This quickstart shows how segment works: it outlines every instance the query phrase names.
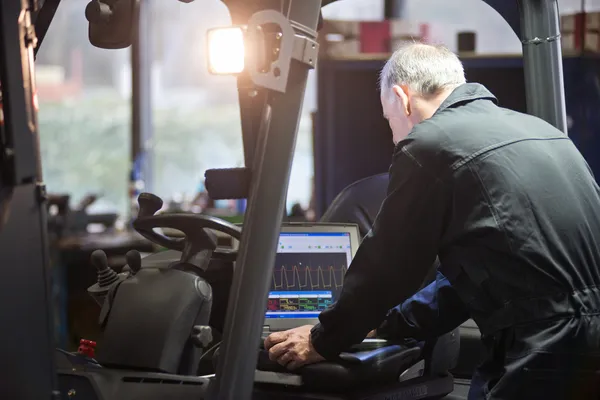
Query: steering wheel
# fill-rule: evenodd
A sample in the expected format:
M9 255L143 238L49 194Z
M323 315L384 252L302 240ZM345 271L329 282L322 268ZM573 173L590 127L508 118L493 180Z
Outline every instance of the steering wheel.
M240 227L223 220L210 216L194 214L166 214L154 215L154 213L162 208L163 202L159 197L149 193L141 193L138 198L139 210L138 217L133 223L134 228L145 238L166 248L182 252L181 262L189 262L201 251L208 250L212 252L211 258L234 262L238 254L236 250L218 249L216 236L205 229L209 229L223 233L237 240L241 240L241 231ZM153 231L157 228L168 228L180 231L184 234L185 238L171 238Z

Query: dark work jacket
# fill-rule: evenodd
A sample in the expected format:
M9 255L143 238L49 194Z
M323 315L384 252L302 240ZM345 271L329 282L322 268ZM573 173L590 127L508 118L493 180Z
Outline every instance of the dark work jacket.
M541 119L498 107L494 96L480 84L465 84L454 90L432 117L415 126L411 133L395 147L387 196L371 231L363 241L346 275L343 289L336 303L320 315L320 322L312 330L311 340L316 350L326 358L332 358L353 344L361 342L368 332L386 321L395 325L396 334L418 338L438 335L452 329L470 317L478 324L489 352L487 360L475 377L471 398L506 399L573 399L589 394L597 383L600 362L600 191L586 162L568 137ZM415 295L433 265L437 254L441 263L437 281ZM402 306L387 314L392 307L405 302Z

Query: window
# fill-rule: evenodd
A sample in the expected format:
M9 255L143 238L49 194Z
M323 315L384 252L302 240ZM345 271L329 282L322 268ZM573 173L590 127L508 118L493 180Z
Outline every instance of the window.
M208 73L205 52L206 32L209 28L232 24L225 4L218 1L196 2L190 3L155 1L153 5L154 58L152 90L154 117L154 139L152 144L153 160L153 180L150 184L151 190L165 199L176 197L192 198L203 181L205 169L243 166L244 162L236 79L231 76L213 76Z
M458 2L441 2L433 0L424 0L422 1L407 1L405 10L406 18L413 21L426 22L430 24L430 31L431 39L435 42L444 44L452 50L457 51L457 34L461 31L473 31L477 34L476 49L477 53L502 53L521 54L521 44L511 27L507 23L497 12L482 0L462 0Z
M97 210L125 211L127 207L127 181L129 168L130 140L130 103L121 78L125 72L124 68L129 58L129 50L104 50L95 48L89 44L87 37L87 22L84 16L86 2L74 0L62 0L37 56L36 69L40 107L39 116L40 139L44 179L50 193L71 194L71 203L75 204L88 193L96 193L101 196L93 207Z

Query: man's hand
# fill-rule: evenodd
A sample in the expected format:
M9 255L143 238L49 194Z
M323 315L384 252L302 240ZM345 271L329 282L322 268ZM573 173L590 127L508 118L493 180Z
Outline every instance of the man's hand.
M307 325L281 332L277 332L270 335L265 339L264 346L269 352L270 359L291 370L296 369L304 365L319 362L325 360L322 356L316 352L310 341L311 325Z

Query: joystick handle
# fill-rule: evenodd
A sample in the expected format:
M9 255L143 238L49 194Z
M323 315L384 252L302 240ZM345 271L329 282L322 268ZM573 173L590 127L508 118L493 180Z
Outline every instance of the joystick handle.
M135 250L131 250L126 253L126 258L127 264L133 274L136 274L141 268L142 263L141 256L139 252Z
M109 267L107 257L104 251L100 250L95 250L92 254L90 260L93 266L97 269L98 281L98 286L101 288L109 286L118 280L116 272Z
M161 209L163 205L163 201L157 196L153 194L149 193L141 193L138 197L138 204L139 206L138 217L144 217L153 216L157 211Z

